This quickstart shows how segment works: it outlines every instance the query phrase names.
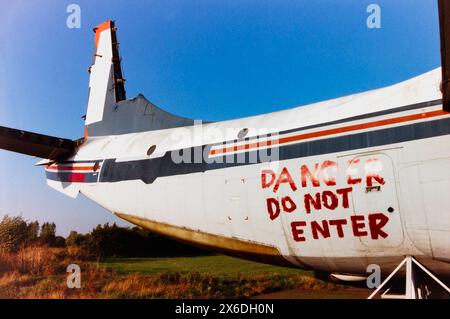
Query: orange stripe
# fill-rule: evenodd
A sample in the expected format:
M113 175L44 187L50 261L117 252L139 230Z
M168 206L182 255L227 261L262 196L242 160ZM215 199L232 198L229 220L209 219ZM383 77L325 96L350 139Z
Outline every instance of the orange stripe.
M110 20L108 20L99 25L95 28L94 29L95 33L95 37L94 41L95 43L95 47L98 48L98 43L101 32L110 28Z
M393 124L439 116L444 115L448 115L448 113L442 110L428 112L381 120L377 121L360 124L358 124L342 127L320 131L296 135L278 139L279 140L272 140L247 144L214 150L211 150L210 155L213 155L242 150L246 150L264 146L277 145L302 140L312 138L348 132L358 130L371 128Z
M59 170L78 171L86 171L93 170L94 168L94 166L64 166L52 165L48 167L48 169ZM100 169L100 166L97 168Z

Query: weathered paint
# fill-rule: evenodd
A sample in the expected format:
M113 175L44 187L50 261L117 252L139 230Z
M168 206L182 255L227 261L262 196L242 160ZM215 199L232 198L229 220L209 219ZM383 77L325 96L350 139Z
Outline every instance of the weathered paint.
M436 69L415 78L389 87L279 112L228 121L195 125L192 121L169 114L157 108L141 96L116 103L106 100L89 106L87 119L89 135L74 156L47 169L48 185L71 196L81 193L126 220L171 238L241 257L273 263L333 272L363 274L370 263L377 263L387 272L406 255L414 255L442 274L450 274L450 226L449 221L450 201L446 195L450 180L450 114L441 111L440 70ZM174 163L173 154L188 152L195 157L195 149L207 154L208 158L199 162ZM266 160L254 153L267 148L280 153L276 160ZM194 139L174 140L174 136L195 136L198 130L215 130L221 134L201 134ZM99 163L98 172L67 167L82 166L82 162ZM245 154L243 162L229 161ZM97 174L95 179L87 181L86 174ZM242 130L248 132L243 139L237 137ZM104 77L109 68L105 67L99 76ZM102 44L103 31L99 41L99 49ZM150 146L155 152L146 154Z
M293 267L294 266L282 257L278 249L274 247L254 242L220 236L182 227L160 223L126 214L115 212L117 216L131 223L142 227L153 232L179 241L206 249L221 252L229 255L256 261L283 266Z

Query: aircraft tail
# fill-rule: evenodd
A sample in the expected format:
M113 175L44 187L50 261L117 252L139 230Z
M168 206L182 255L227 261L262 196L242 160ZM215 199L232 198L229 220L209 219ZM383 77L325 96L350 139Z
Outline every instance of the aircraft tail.
M88 107L85 124L85 138L87 138L89 127L102 121L105 110L113 108L118 102L126 99L124 84L122 74L115 27L114 22L108 20L94 28L95 34L95 47L94 63L89 69L90 74L89 89L89 98ZM83 139L73 141L68 139L51 136L5 127L0 127L0 149L2 149L47 159L54 160L69 156L75 152L77 147L82 144Z
M132 133L186 126L194 124L194 120L174 115L159 108L149 101L141 94L132 99L127 99L121 65L121 58L119 54L119 45L117 41L116 28L113 21L108 20L94 28L95 36L95 46L94 63L89 69L90 74L88 107L85 122L85 138Z
M122 77L121 60L119 53L116 32L114 21L108 20L94 28L95 36L95 48L94 61L93 65L89 67L90 78L89 83L89 94L87 112L85 122L85 138L89 136L89 126L98 126L103 120L106 112L110 111L119 102L126 99L126 95L123 76Z

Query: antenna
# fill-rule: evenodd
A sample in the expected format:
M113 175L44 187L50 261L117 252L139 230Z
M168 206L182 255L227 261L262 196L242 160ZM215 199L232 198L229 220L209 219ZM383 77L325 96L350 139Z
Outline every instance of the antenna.
M111 29L112 51L112 56L114 75L114 81L115 91L116 103L126 99L126 95L124 83L125 81L122 74L121 63L121 58L119 54L119 44L117 40L116 29L114 22L115 21L111 21Z

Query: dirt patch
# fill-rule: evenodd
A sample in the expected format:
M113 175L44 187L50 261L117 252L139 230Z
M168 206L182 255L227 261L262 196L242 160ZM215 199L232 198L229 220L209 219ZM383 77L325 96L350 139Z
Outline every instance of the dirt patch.
M304 289L298 288L280 291L272 293L259 295L252 298L253 299L366 299L371 294L372 290L364 288L348 287L343 287L339 289L325 290L319 290Z

